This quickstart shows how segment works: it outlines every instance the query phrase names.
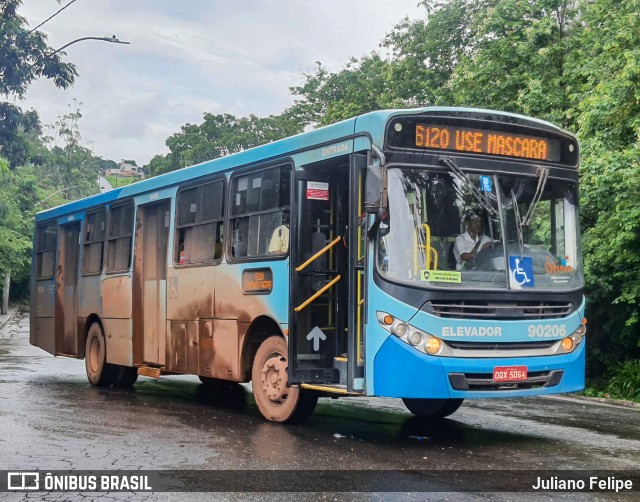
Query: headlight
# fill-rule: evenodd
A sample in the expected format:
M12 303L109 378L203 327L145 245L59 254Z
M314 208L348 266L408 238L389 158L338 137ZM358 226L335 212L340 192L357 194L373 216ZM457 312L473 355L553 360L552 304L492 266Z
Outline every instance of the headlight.
M422 340L422 335L421 333L417 331L413 331L407 338L408 342L412 345L415 346L419 345Z
M574 350L583 340L586 333L586 317L574 332L570 335L562 340L561 346L564 352L568 353Z
M434 337L430 337L425 344L425 351L431 355L437 355L441 350L443 345L440 339Z
M445 344L438 338L431 335L408 324L401 320L396 318L389 314L384 312L377 312L377 318L379 323L383 328L396 336L401 340L421 351L430 355L437 355L441 353Z
M396 336L401 337L405 335L407 331L407 325L403 323L398 323L393 326L392 331Z
M565 351L566 352L570 352L573 350L574 346L574 342L572 338L571 337L567 337L563 339L561 343L562 347Z

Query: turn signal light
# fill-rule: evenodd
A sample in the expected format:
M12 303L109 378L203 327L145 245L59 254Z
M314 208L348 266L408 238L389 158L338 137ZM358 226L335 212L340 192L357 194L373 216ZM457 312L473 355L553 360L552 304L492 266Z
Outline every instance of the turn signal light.
M425 345L425 348L427 352L431 355L436 355L440 350L442 346L442 343L440 339L434 337L430 337L427 341Z
M394 319L392 315L388 314L384 316L383 321L385 325L389 325L393 324Z
M567 337L562 340L562 347L566 352L570 352L573 350L574 346L574 342L572 338L571 337Z

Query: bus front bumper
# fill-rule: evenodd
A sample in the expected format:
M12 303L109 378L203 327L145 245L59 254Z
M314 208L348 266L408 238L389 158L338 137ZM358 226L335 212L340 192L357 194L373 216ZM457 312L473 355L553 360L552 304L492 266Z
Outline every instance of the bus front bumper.
M515 397L574 392L584 389L585 340L572 353L560 355L536 357L492 358L446 358L427 355L399 340L394 336L389 336L381 346L374 360L374 370L373 395L384 397L417 398L476 398ZM492 379L494 367L511 367L514 366L527 366L528 381L495 383Z

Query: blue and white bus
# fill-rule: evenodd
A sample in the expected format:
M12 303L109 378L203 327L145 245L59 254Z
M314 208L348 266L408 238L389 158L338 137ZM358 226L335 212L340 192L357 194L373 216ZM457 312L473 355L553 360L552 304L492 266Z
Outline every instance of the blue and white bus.
M319 397L347 395L401 397L409 410L420 417L444 417L454 412L465 399L540 395L578 391L584 387L585 333L582 262L578 218L578 144L574 136L546 122L514 114L475 109L431 108L374 112L236 154L195 165L39 213L37 217L33 260L30 342L55 355L84 359L91 385L133 386L138 376L193 374L213 389L225 382L251 382L257 407L265 419L280 422L301 421L311 414Z

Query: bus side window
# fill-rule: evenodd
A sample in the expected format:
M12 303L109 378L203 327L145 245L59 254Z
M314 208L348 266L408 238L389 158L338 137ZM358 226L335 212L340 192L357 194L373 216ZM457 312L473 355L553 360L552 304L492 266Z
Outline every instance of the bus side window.
M134 205L129 203L110 208L110 214L107 239L107 259L106 268L107 272L121 272L128 271L130 267L133 227Z
M106 227L106 210L102 210L86 215L84 225L84 242L82 266L82 272L86 275L102 273L103 260L104 242Z
M191 188L179 191L177 201L176 248L175 263L181 265L210 263L221 258L222 254L224 191L224 181L215 181Z
M232 206L230 222L232 226L232 238L231 255L236 258L282 255L287 254L289 242L288 223L290 170L286 167L277 167L263 170L247 176L241 176L234 179L232 186Z
M47 279L54 277L55 265L55 257L57 246L57 235L58 231L56 223L38 227L36 242L36 279Z

